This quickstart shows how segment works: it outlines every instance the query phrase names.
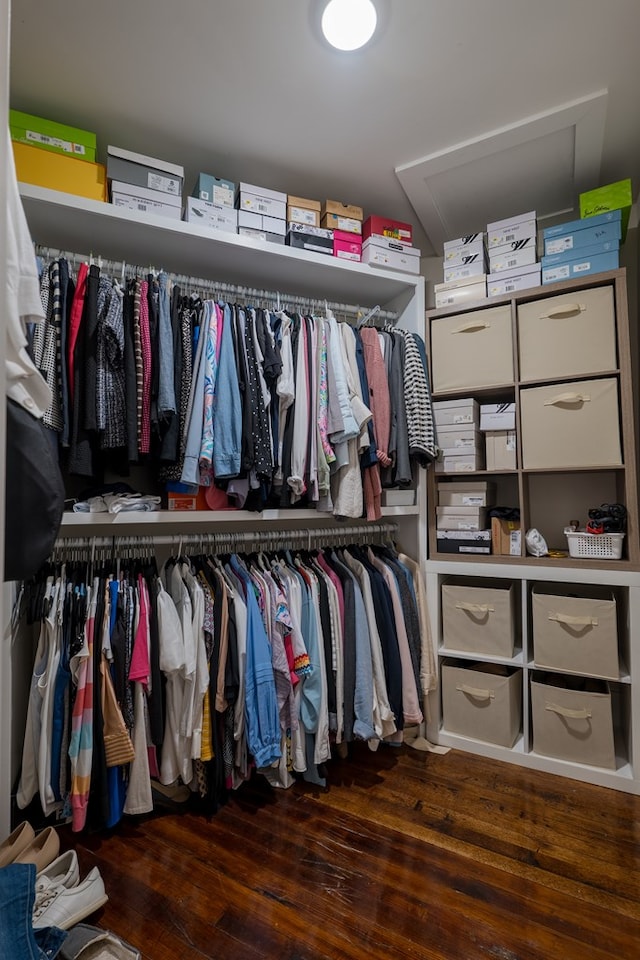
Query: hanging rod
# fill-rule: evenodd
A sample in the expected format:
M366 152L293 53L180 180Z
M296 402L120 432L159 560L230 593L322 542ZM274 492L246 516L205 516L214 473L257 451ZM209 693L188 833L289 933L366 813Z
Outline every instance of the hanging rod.
M34 244L36 255L46 259L64 258L77 266L81 262L94 263L107 273L124 282L125 277L165 272L174 283L186 288L190 292L208 292L212 294L230 294L269 303L278 309L285 309L291 304L302 307L312 313L327 309L339 315L351 316L362 325L374 316L382 321L395 323L399 317L395 311L381 310L378 304L369 308L357 305L328 301L324 298L285 293L203 278L196 278L183 274L176 274L150 264L142 266L123 261L105 259L95 254L83 254L38 244Z
M193 532L185 534L138 536L92 537L59 538L55 543L53 555L76 550L92 551L109 548L115 553L119 550L138 549L141 554L148 553L151 547L181 545L179 552L190 552L189 548L218 547L222 545L238 547L244 544L252 544L259 548L268 550L277 546L306 544L309 549L322 543L330 544L345 544L356 541L371 542L384 537L395 537L399 524L392 522L349 526L336 526L324 528L308 528L296 530L285 530L222 532Z

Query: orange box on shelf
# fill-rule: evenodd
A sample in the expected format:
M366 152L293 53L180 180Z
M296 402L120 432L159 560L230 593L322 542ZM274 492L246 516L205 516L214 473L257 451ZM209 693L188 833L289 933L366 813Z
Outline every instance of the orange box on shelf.
M197 494L193 493L181 493L169 491L167 495L168 502L167 506L169 511L205 511L210 509L206 497L206 488L201 486L198 490Z
M107 198L106 168L101 164L86 161L70 156L55 153L12 140L17 177L18 181L106 202Z

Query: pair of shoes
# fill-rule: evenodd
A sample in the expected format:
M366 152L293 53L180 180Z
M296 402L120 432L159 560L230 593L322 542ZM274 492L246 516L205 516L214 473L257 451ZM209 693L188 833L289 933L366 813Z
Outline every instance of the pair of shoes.
M41 871L54 861L59 856L60 844L59 835L53 827L47 827L30 842L15 859L14 863L35 864L37 873Z
M31 825L27 821L23 821L0 845L0 868L7 866L13 862L32 842L35 838L35 833Z
M141 956L139 951L111 932L102 930L85 924L78 924L69 934L62 947L59 956L63 960L140 960Z
M93 868L81 883L76 852L69 850L36 877L36 894L33 912L33 929L52 926L67 930L103 906L108 901L103 880L98 868Z

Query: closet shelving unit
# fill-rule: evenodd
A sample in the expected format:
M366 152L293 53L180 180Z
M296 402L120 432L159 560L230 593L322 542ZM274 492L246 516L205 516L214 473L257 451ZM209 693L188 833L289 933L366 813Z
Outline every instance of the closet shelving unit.
M471 397L480 402L516 402L517 468L510 471L483 471L441 474L429 469L428 488L429 559L426 563L427 594L439 669L445 661L464 667L472 663L499 664L518 673L522 694L522 722L519 736L510 748L448 731L443 720L441 696L433 697L438 706L429 725L429 738L447 746L640 795L640 542L638 538L637 427L635 419L625 270L619 270L574 281L545 286L479 302L463 309L450 308L427 312L427 342L431 365L437 364L438 345L434 346L434 326L440 323L460 341L459 332L475 332L503 323L512 340L512 359L505 353L505 367L511 363L511 374L484 384L479 363L477 387L438 389L435 375L433 400ZM562 671L536 666L532 592L537 585L550 587L568 595L605 587L615 597L618 610L618 676L609 680L616 747L615 770L551 757L534 750L531 681L542 673L596 680L585 670ZM527 467L523 451L523 394L540 389L557 395L579 391L586 380L614 381L618 404L618 423L608 422L611 429L620 429L620 463L599 463L597 436L591 454L582 466ZM520 507L523 538L519 556L452 555L438 551L436 533L437 484L476 479L495 481L497 505ZM516 604L515 647L511 658L447 648L443 633L442 586L448 584L497 585L512 586ZM623 558L536 558L526 555L523 532L533 526L541 530L550 546L568 548L562 530L572 517L587 521L587 508L605 502L623 502L629 511ZM589 372L572 370L571 341L565 343L566 354L545 341L527 355L527 335L536 335L536 324L524 330L528 318L543 324L550 318L561 324L566 316L585 317L592 296L598 304L596 339L607 325L612 341L607 359L592 355ZM602 298L608 297L614 313L601 310Z
M320 310L324 300L359 306L365 311L377 304L398 315L398 324L424 337L424 278L382 269L233 234L212 231L198 225L145 215L103 203L27 184L20 184L20 194L34 242L62 251L72 251L138 265L147 263L156 270L254 288L279 294L285 308L288 296L315 299ZM117 536L191 533L240 530L268 531L271 526L287 529L314 528L336 525L335 516L310 509L283 509L257 513L239 510L194 512L168 511L136 515L64 514L61 537ZM382 513L398 522L399 539L404 550L419 558L426 558L426 501L424 471L419 470L415 506L383 506Z

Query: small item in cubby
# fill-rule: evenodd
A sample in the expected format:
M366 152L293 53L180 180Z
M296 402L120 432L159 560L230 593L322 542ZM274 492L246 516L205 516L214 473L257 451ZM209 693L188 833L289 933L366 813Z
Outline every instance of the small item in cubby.
M535 557L547 556L549 552L546 541L537 529L532 528L527 531L525 538L526 549L528 554Z

